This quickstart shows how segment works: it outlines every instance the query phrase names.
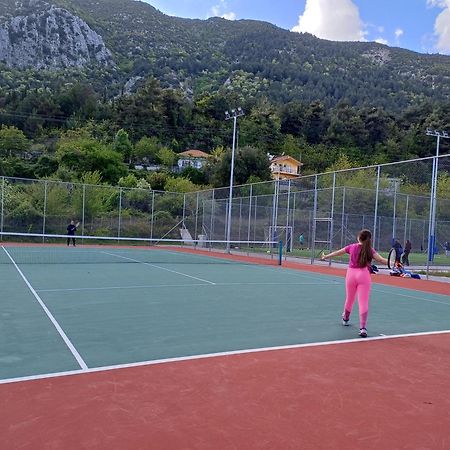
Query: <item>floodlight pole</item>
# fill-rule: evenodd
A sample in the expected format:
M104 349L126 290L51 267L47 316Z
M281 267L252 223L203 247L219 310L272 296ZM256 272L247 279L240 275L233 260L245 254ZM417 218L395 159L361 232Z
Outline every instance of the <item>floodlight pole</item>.
M440 131L427 128L426 135L436 137L436 156L433 160L432 180L430 208L429 231L428 247L427 270L427 279L428 277L429 267L434 258L434 250L436 242L436 206L437 188L438 170L439 156L440 138L450 138L449 134L445 131Z
M233 190L234 168L235 153L236 141L236 137L237 121L238 117L245 115L243 111L240 107L236 109L238 110L232 109L230 114L227 110L225 113L225 120L233 119L233 131L232 150L232 154L230 172L229 200L228 204L227 221L227 243L226 245L227 253L230 253L231 229L232 207Z

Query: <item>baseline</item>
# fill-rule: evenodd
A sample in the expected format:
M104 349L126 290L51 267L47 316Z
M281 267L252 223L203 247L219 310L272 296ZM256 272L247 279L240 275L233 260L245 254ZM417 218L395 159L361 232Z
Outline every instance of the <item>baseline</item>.
M450 330L442 330L438 331L409 333L394 335L385 335L370 337L364 339L358 338L342 340L289 345L248 349L188 356L153 360L107 366L86 368L86 370L75 370L63 372L51 373L12 378L0 380L0 385L5 384L23 382L51 378L56 378L74 375L124 369L129 368L153 365L173 363L184 361L197 360L247 354L286 350L313 347L319 347L335 345L356 344L366 345L374 341L398 339L402 338L450 334Z

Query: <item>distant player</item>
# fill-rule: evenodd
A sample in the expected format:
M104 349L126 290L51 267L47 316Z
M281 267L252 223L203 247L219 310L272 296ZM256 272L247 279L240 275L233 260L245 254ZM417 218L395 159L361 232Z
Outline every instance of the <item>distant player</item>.
M76 225L75 223L72 219L67 227L67 236L68 234L67 242L67 246L71 245L70 244L71 241L74 247L75 245L76 247L75 234L76 230L79 225L79 221Z
M377 253L372 247L371 242L371 231L364 229L359 232L357 239L357 243L351 244L341 249L328 254L323 254L321 258L323 260L348 253L350 258L346 276L346 297L342 319L343 325L348 326L350 317L356 296L358 296L360 327L359 336L364 338L367 337L367 322L369 306L369 300L371 288L371 281L370 268L372 259L387 265L388 261Z

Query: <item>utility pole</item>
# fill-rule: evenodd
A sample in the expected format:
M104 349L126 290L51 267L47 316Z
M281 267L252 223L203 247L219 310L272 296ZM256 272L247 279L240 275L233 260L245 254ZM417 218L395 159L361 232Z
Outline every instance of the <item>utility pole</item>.
M445 131L434 130L429 127L426 131L426 135L436 137L436 155L433 159L432 177L432 181L430 205L429 233L428 244L427 273L427 278L428 276L429 267L434 258L434 251L436 243L436 208L437 186L438 172L439 156L440 138L450 138L449 134Z
M245 114L240 106L236 109L232 109L230 114L227 110L225 113L225 120L229 120L233 119L233 131L232 150L232 154L230 172L229 200L228 204L227 223L227 253L230 253L231 228L232 210L233 187L234 173L234 165L235 155L236 139L237 119Z

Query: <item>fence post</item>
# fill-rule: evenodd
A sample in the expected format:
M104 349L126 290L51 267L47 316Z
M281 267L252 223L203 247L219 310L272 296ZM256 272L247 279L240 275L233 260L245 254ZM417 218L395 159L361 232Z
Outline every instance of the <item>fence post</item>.
M257 204L258 198L259 197L255 196L255 204L254 208L255 212L254 213L254 223L253 232L254 232L253 236L253 240L256 241L256 236L257 218Z
M183 196L183 203L182 220L182 226L185 227L185 223L186 207L186 193L184 193Z
M42 234L45 235L46 221L47 200L47 180L45 180L44 183L44 198L43 215L43 219ZM45 239L43 235L42 240L43 244L45 240Z
M4 220L4 205L5 185L5 177L2 177L2 186L1 205L1 213L0 226L0 230L3 234ZM0 240L3 240L3 235L1 235L0 238Z
M195 219L194 236L194 240L198 239L197 238L198 221L199 203L199 192L197 192L196 195L196 206Z
M238 235L238 240L241 241L241 235L242 217L242 197L239 197L240 201L239 202L239 218Z
M404 234L404 238L403 241L405 244L407 237L407 231L408 217L409 199L409 195L407 195L406 198L405 219Z
M119 189L119 202L118 221L118 227L117 236L120 237L121 233L121 225L122 207L122 195L123 189L121 186Z
M210 230L210 235L209 239L211 240L213 239L214 231L214 223L215 205L215 190L214 188L212 192L211 203L211 211Z
M291 184L291 180L289 180L288 183L287 205L286 222L286 231L285 236L286 242L286 254L288 253L287 252L291 252L293 248L292 249L293 240L292 231L290 234L290 239L288 239L289 225L290 205L290 198Z
M85 234L85 208L86 190L86 186L87 185L83 184L82 199L82 236L86 235ZM83 240L82 241L83 243Z
M434 258L435 238L435 225L436 203L436 197L438 162L438 157L433 157L432 178L431 186L430 203L429 225L428 242L428 253L426 271L426 276L428 280L429 274L430 262L433 262Z
M251 222L252 202L253 188L253 184L250 184L249 204L248 222L247 241L250 242L250 238Z
M155 192L156 191L152 190L152 196L151 213L151 224L150 235L150 239L153 239L153 232L154 214L154 208Z
M331 215L330 231L329 242L329 251L331 252L333 248L333 244L334 224L334 214L335 198L336 178L336 172L333 172L333 183L332 194ZM329 266L331 266L331 258L329 261Z
M316 235L316 222L317 212L318 194L317 189L318 191L318 177L316 173L315 177L314 188L314 204L313 209L312 226L311 247L311 264L315 263L314 262L315 243Z
M374 220L373 231L373 238L372 242L374 247L375 247L377 239L378 211L379 191L380 180L381 166L377 166L377 178L376 185L375 204Z
M341 226L341 243L340 247L343 248L344 246L344 238L345 218L345 205L346 189L344 185L343 189L342 206Z

